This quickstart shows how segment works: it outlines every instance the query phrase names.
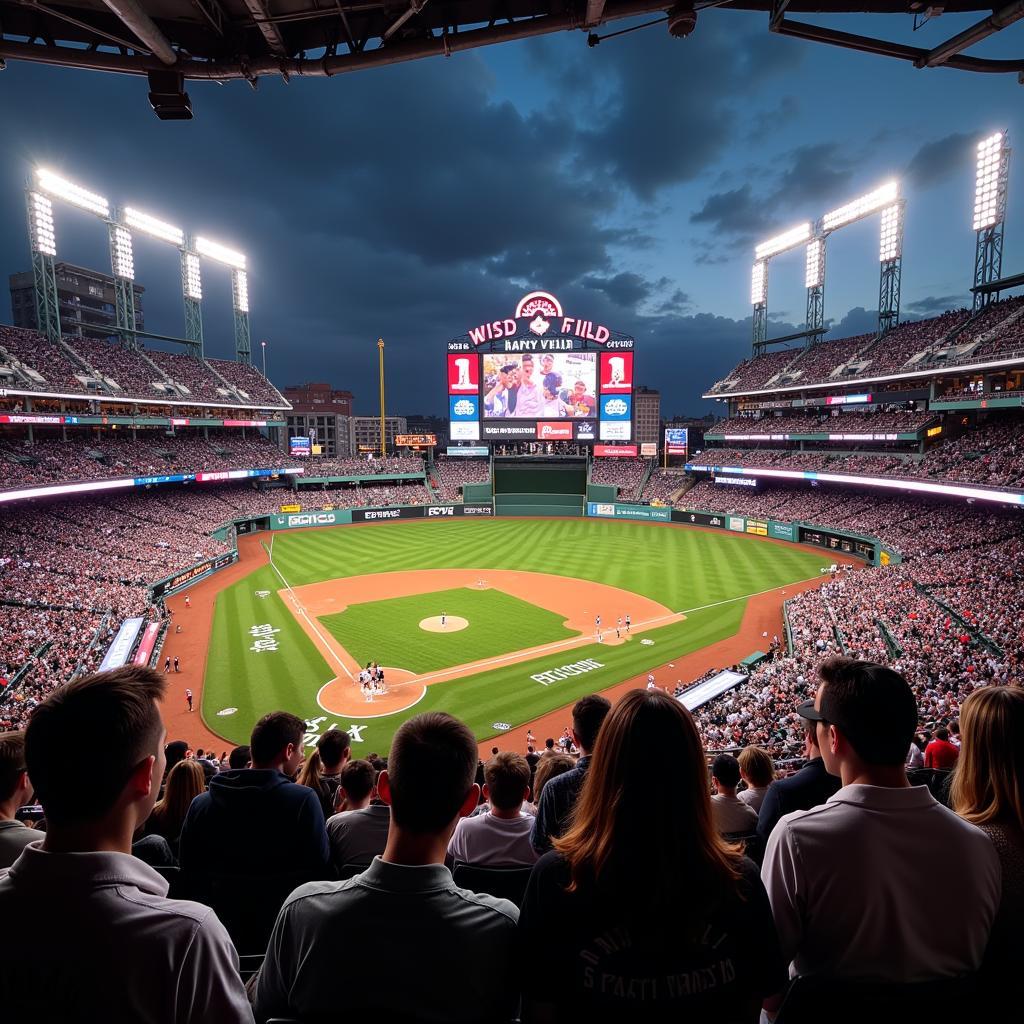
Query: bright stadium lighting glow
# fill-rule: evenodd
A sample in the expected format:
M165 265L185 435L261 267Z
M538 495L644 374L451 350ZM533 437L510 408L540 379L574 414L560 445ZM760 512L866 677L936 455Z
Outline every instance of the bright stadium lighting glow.
M892 204L898 197L899 182L893 180L839 208L824 215L822 223L823 229L827 231L846 225Z
M75 184L45 168L36 168L36 176L38 188L52 197L60 199L83 210L105 218L109 217L109 203L103 196L89 191Z
M975 232L990 227L1002 220L1004 215L1006 192L1006 171L1004 161L1005 133L998 132L980 142L977 147L976 189L973 222Z
M246 266L246 259L245 255L211 240L198 236L195 241L196 250L201 255L240 270L244 270Z
M114 275L129 280L134 280L134 263L131 232L122 226L118 226L113 229L112 259Z
M187 297L198 301L202 299L201 272L199 257L193 253L184 253L185 279L185 293Z
M756 246L755 251L755 259L763 260L771 256L776 255L803 243L809 239L811 234L811 222L805 222Z
M821 286L823 282L824 250L824 240L817 238L810 241L807 246L806 255L805 287L810 289Z
M756 306L765 304L767 300L767 285L766 264L763 260L753 263L751 285L751 303Z
M52 204L47 197L38 192L29 192L30 212L31 243L34 250L45 255L56 256L56 248Z
M881 219L880 242L880 251L879 255L880 263L896 259L901 255L902 234L900 222L900 208L898 204L894 204L883 211Z
M241 312L249 313L249 303L247 281L247 272L239 270L233 275L234 279L234 293L235 308Z
M184 234L183 230L136 209L127 206L123 211L123 219L125 224L135 230L180 247L184 244Z

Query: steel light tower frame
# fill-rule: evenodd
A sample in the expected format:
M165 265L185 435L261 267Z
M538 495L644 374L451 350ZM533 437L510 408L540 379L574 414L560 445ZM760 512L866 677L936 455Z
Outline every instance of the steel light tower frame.
M120 223L108 222L111 259L111 267L114 279L116 325L122 343L133 348L137 347L136 329L137 325L134 301L134 263L132 237L129 229Z
M751 300L753 307L753 351L755 356L762 354L772 342L767 339L767 316L768 268L770 259L800 246L811 237L813 228L810 222L804 222L756 246L751 281Z
M989 289L979 291L979 287L1001 279L1001 272L1010 150L1006 143L1007 131L1000 131L977 143L976 189L973 224L976 234L973 311L977 313L997 295Z
M180 250L181 277L185 324L185 339L191 353L199 358L203 358L204 346L201 299L202 295L201 264L191 236L186 236L185 241Z
M56 251L52 204L46 195L29 187L26 191L26 200L33 275L37 329L53 343L59 342L61 335L60 315L55 274L55 259Z

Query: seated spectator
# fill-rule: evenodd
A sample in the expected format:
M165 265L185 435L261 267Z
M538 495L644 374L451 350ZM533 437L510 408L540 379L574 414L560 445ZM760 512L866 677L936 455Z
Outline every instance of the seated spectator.
M907 682L893 670L871 663L836 657L819 666L821 681L812 705L800 713L816 723L819 746L829 771L840 777L843 785L824 805L784 816L768 841L762 872L783 949L795 974L883 982L911 983L970 975L980 967L1000 899L1000 863L986 835L937 802L926 786L910 786L903 764L917 724L917 703ZM956 918L952 921L944 894L956 893Z
M386 771L380 772L378 790L391 809L391 826L385 851L367 871L346 881L310 883L299 887L287 900L278 917L253 993L258 1019L276 1016L307 1018L337 1014L342 992L346 1019L508 1022L517 1011L518 979L513 960L518 909L510 902L456 888L443 859L456 823L476 806L480 790L474 783L478 746L468 727L445 713L430 711L407 720L394 735ZM353 955L353 943L371 935L386 937L386 955Z
M351 756L350 737L346 731L331 729L319 738L315 751L306 761L298 779L298 784L311 788L319 795L325 819L329 818L334 812L335 798L339 783L341 770Z
M694 721L683 705L660 690L632 690L610 712L599 736L571 827L533 869L521 911L520 926L524 1021L754 1021L762 998L782 990L787 979L767 899L754 865L723 839L713 824L704 754Z
M924 751L926 743L923 737L916 733L908 749L905 765L908 770L920 768L924 768Z
M33 841L42 838L40 834L15 818L17 809L28 803L32 788L25 765L25 740L23 731L14 731L0 734L0 869L9 867L19 856L23 848Z
M828 772L818 745L816 726L810 722L805 725L804 754L807 763L789 778L777 780L766 793L759 814L757 833L762 842L766 842L778 822L785 814L798 810L806 810L824 803L841 785L840 780ZM799 715L805 718L809 707L813 710L811 702L806 702L797 709Z
M156 798L164 766L164 732L158 704L167 689L163 676L149 669L131 666L83 677L55 691L34 711L25 738L26 765L46 815L47 833L25 849L0 882L0 977L5 1019L22 1022L35 1019L137 1021L189 1024L199 1021L252 1023L253 1018L238 973L238 959L229 937L211 909L195 903L167 899L168 882L129 853L133 833L144 823Z
M288 712L273 712L260 718L252 732L250 743L253 768L223 772L211 779L208 790L192 802L179 836L181 870L197 876L219 874L222 860L210 854L230 849L230 871L235 874L310 873L311 877L321 876L330 863L323 813L316 793L291 781L301 762L305 722Z
M191 758L177 763L167 777L162 797L155 805L144 827L146 835L163 837L169 845L173 854L177 849L182 826L193 799L206 790L206 776L201 764Z
M564 833L571 813L583 784L590 761L590 755L602 724L611 707L610 702L600 695L588 695L577 701L572 710L573 721L572 736L581 753L575 768L547 781L543 795L539 800L531 838L535 850L539 855L551 848L551 840ZM546 750L542 757L541 766L548 754ZM558 752L551 750L551 757Z
M233 748L228 757L228 766L230 770L235 770L247 768L251 766L251 757L250 748L247 744Z
M540 757L542 761L547 758L554 756L562 751L556 748L555 740L550 737L545 740L544 750L541 753Z
M368 760L356 760L347 762L341 772L338 792L339 812L328 819L327 828L332 863L339 872L348 865L369 866L373 858L384 853L390 824L390 809L382 800L373 800L378 774Z
M530 769L525 757L512 752L499 753L485 763L483 794L491 807L487 813L460 819L448 847L448 859L453 862L479 866L502 867L531 866L538 858L529 840L534 818L521 808L530 793Z
M759 812L767 792L777 777L773 760L766 750L758 746L743 747L737 758L741 776L747 788L739 793L739 799L751 807L755 812Z
M723 833L746 833L755 831L758 823L758 815L755 810L737 797L736 792L740 779L740 770L738 761L732 754L722 753L714 758L711 768L711 776L716 792L711 798L712 817L716 828Z
M949 742L949 732L947 728L941 727L935 731L933 738L926 747L924 753L924 764L926 768L948 771L955 767L959 754L959 748L953 744Z
M548 781L565 773L573 770L576 766L576 759L567 754L557 754L556 756L542 760L536 770L533 782L533 791L535 810L539 807L541 796Z
M1002 898L986 957L986 968L991 971L991 981L1009 998L1020 999L1022 985L1019 928L1024 916L1024 689L1012 686L987 686L972 693L961 706L962 747L951 784L951 804L956 813L985 832L993 844L1002 866Z

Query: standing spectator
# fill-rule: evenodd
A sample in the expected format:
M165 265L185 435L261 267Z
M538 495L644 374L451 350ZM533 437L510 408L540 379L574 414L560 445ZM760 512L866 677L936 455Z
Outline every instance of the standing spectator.
M25 739L23 731L0 733L0 869L8 867L17 859L24 847L42 836L14 817L17 809L27 803L32 790L25 765Z
M529 840L534 817L522 810L523 804L530 794L530 770L525 758L515 752L499 753L485 764L483 795L490 805L489 812L462 819L458 822L448 848L448 857L451 862L482 866L503 867L530 866L538 859Z
M233 748L228 757L228 767L232 770L247 768L251 766L251 757L250 748L247 744Z
M721 753L714 758L711 768L711 776L716 792L711 798L712 817L716 828L723 833L742 833L755 831L758 823L758 815L755 810L737 797L736 792L740 779L740 768L737 759L731 754Z
M739 795L739 799L751 807L755 812L759 812L769 788L777 778L773 760L766 750L758 746L747 746L742 749L737 757L741 776L747 787Z
M518 988L513 953L518 910L510 902L456 888L443 860L457 821L476 807L480 788L473 782L477 763L477 742L464 724L446 714L431 711L406 720L394 736L386 770L381 772L377 788L392 810L386 851L363 873L347 881L311 883L300 887L288 898L276 922L253 995L258 1017L289 1016L307 1018L337 1014L339 991L344 993L345 1017L387 1020L509 1022L518 1007ZM353 936L387 936L387 956L351 955Z
M658 690L632 690L619 701L602 727L572 825L532 870L520 920L520 946L527 969L523 971L524 1021L756 1020L759 1002L785 987L786 973L768 902L754 865L723 840L713 823L703 749L693 720L682 704Z
M588 695L577 701L572 710L573 722L572 737L581 754L574 769L549 780L538 805L531 838L535 850L540 854L550 849L552 838L562 835L583 784L590 761L590 755L602 724L611 707L610 702L600 695Z
M390 809L382 800L372 800L377 780L377 772L368 760L349 761L342 770L338 794L341 805L338 812L327 820L327 830L333 864L338 872L351 865L367 868L373 859L384 852L390 825Z
M927 745L924 752L924 764L926 768L948 771L955 767L959 754L959 748L950 742L948 729L941 727L935 731L933 739Z
M991 980L998 989L1019 1002L1022 992L1019 928L1024 916L1024 690L1017 686L988 686L971 693L961 707L962 741L961 754L954 772L951 788L951 805L959 815L985 832L993 843L1002 867L1002 899L986 958L986 966L991 968Z
M131 666L79 678L54 692L35 710L25 736L26 765L46 815L47 831L40 841L30 844L0 881L0 918L8 924L0 930L0 977L5 1019L21 1021L41 1018L128 1020L173 1024L213 1021L252 1024L253 1018L240 980L235 949L212 909L195 903L167 899L168 882L129 853L133 833L144 823L154 803L164 767L164 736L158 703L167 691L162 675L146 668ZM26 984L26 951L46 961L33 976L45 979L45 985Z
M798 810L806 810L824 803L841 785L840 780L827 771L818 743L816 728L813 722L805 722L804 753L806 762L802 768L789 778L777 780L766 793L759 812L757 831L760 840L765 843L783 815ZM806 711L813 708L813 703L808 700L797 709L798 714L806 719Z
M319 738L315 751L306 761L298 779L299 785L307 786L319 794L325 820L334 813L335 797L339 785L341 772L351 755L350 736L344 730L330 729Z
M206 790L206 775L201 762L190 759L179 761L168 775L162 797L155 805L145 825L145 834L162 836L170 846L176 856L182 826L193 799Z
M969 975L980 967L1000 898L999 860L986 835L937 802L925 786L910 786L903 763L917 723L917 703L907 682L890 668L836 657L818 667L822 681L812 706L800 712L816 722L820 747L829 771L839 776L844 786L822 806L786 815L769 837L762 873L783 948L795 974L885 982L917 982ZM957 893L957 920L952 927L944 894Z
M183 825L180 838L180 858L182 870L196 876L219 874L220 858L209 858L212 851L231 850L230 867L233 874L297 874L308 871L311 877L322 876L329 863L324 817L317 794L291 781L301 762L305 722L288 712L274 712L262 717L253 729L250 744L253 768L218 773L210 782L208 790L193 801Z

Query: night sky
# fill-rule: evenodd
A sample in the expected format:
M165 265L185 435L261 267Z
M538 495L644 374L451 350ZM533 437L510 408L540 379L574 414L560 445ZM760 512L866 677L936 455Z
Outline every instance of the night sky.
M638 338L637 380L661 388L663 412L701 414L712 406L699 393L750 352L749 282L753 243L899 176L908 200L903 278L903 315L928 315L967 302L972 273L973 142L994 129L1007 128L1020 147L1024 91L1013 76L986 76L946 70L918 71L903 63L769 35L765 16L708 11L689 40L672 40L662 24L589 48L580 31L323 80L189 85L196 120L163 124L148 108L145 80L11 62L0 77L5 145L0 153L0 266L6 274L29 267L22 187L32 163L43 163L120 205L131 205L247 252L254 362L262 339L268 340L268 374L279 386L320 379L355 392L357 412L373 412L376 395L376 338L387 339L391 413L443 412L443 342L486 320L509 316L522 293L539 288L555 292L568 315L593 320ZM834 234L829 244L825 310L835 338L876 325L878 218ZM178 257L171 247L138 237L134 255L149 330L183 335ZM786 334L804 319L803 249L771 263L769 335ZM58 258L110 270L105 231L87 214L57 207ZM208 355L232 353L229 272L204 261L204 325ZM833 26L934 46L977 18L945 15L910 36L910 17L830 19ZM1024 271L1024 156L1012 159L1004 273ZM971 53L996 57L1021 56L1024 23L1018 23Z

